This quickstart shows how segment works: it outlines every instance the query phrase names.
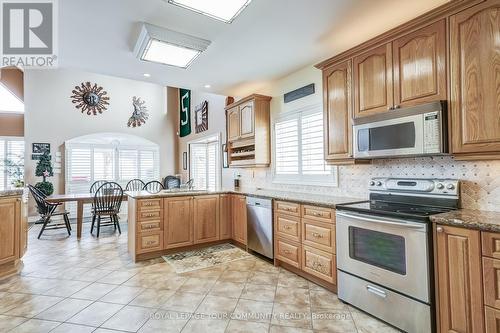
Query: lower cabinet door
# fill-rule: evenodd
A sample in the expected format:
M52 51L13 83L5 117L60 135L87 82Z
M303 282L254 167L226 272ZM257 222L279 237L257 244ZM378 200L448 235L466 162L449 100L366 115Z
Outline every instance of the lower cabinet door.
M188 246L193 244L193 197L179 197L177 198L168 198L164 199L163 208L164 206L164 244L166 249Z
M19 255L19 229L20 225L19 221L20 215L20 211L19 201L16 199L2 199L0 202L0 264L11 262L17 259Z
M231 206L231 194L221 194L219 200L219 204L220 210L219 215L219 236L220 240L231 239L232 235L232 229Z
M303 244L302 257L302 269L303 271L326 281L333 284L336 284L336 258L333 254L323 251L304 245Z
M246 200L246 196L237 195L232 196L232 204L231 202L232 209L232 213L233 227L232 225L233 233L233 239L242 244L247 246L247 221Z
M163 249L163 236L162 232L151 232L149 233L139 233L137 237L138 237L137 242L138 247L137 253L139 254L143 253L159 251Z
M486 333L496 333L500 332L500 310L488 307L485 307L485 311Z
M291 265L297 268L300 268L301 262L301 257L300 244L292 242L293 241L278 238L276 242L276 258L281 261Z
M216 241L219 240L219 195L211 195L209 196L200 196L194 198L194 244Z

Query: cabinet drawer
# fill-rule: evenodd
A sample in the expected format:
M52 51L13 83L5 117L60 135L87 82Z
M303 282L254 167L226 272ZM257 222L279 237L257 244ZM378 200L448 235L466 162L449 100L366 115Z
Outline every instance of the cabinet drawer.
M153 221L138 222L137 224L138 228L138 232L142 232L159 231L163 229L163 224L161 220L151 220Z
M140 211L138 214L138 219L139 221L155 219L161 219L161 211L159 210L153 210L149 211L145 210L147 211Z
M137 253L142 253L158 251L163 249L163 232L152 232L148 233L138 234L137 243Z
M300 268L301 261L301 257L300 244L296 243L284 239L278 238L277 241L277 246L276 248L277 254L276 258L279 260L289 264L295 267Z
M498 233L482 232L482 252L483 256L493 257L494 258L500 259L500 234Z
M287 238L295 241L300 243L300 218L283 214L276 214L276 227L277 235L281 237Z
M483 257L483 271L484 295L484 301L486 305L493 307L500 310L500 260L489 258Z
M334 224L315 221L314 220L302 219L302 243L309 246L325 251L329 253L335 253L335 226Z
M148 200L143 199L138 201L138 205L139 211L154 210L160 210L162 206L162 200L160 199L146 199Z
M304 245L303 244L302 255L302 270L308 273L326 281L333 284L336 284L336 260L335 255L327 252L323 251Z
M500 332L500 310L494 309L489 307L485 307L485 317L486 329L486 333L496 333Z
M335 221L335 217L334 210L332 209L320 207L305 205L302 208L302 217L321 221L326 222L334 223Z
M296 216L300 216L300 204L288 202L281 201L277 201L275 206L277 214L278 213L283 213Z

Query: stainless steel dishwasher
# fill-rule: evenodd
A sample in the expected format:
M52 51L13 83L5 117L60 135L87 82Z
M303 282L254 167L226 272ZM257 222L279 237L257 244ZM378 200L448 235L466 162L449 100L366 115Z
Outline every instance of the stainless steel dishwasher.
M247 242L248 249L258 253L268 258L272 259L274 258L273 247L273 230L272 207L272 201L269 199L264 199L253 197L247 197Z

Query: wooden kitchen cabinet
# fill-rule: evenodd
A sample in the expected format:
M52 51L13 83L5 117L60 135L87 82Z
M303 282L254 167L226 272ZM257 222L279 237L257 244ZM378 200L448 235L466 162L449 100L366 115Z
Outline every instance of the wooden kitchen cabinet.
M487 307L485 307L485 317L486 329L486 333L496 333L500 332L500 310L495 309Z
M243 245L247 245L247 219L246 200L246 196L237 195L233 195L231 204L233 225L232 224L233 235L233 239Z
M220 210L219 227L219 239L222 240L227 239L231 239L232 235L232 228L231 195L229 194L221 194L219 201Z
M270 163L270 103L271 97L255 94L253 94L229 105L225 107L226 113L226 127L228 142L227 146L229 167L267 167Z
M355 98L354 107L354 115L356 118L386 112L393 107L393 80L392 57L392 43L387 43L354 57L353 61L354 73L354 94Z
M500 260L491 258L483 257L483 280L485 293L484 294L484 303L489 306L500 310Z
M196 244L210 242L219 240L219 218L220 214L219 199L219 195L208 195L206 196L198 196L194 197L194 243Z
M456 14L450 18L451 90L451 109L452 151L459 159L461 154L467 156L483 154L484 157L492 158L499 158L500 146L500 101L499 97L500 85L500 49L498 45L498 37L500 33L500 0L489 0Z
M484 332L484 322L483 293L481 271L481 240L479 231L454 227L437 225L436 230L436 248L435 252L436 260L436 284L439 332L456 332L479 333Z
M394 107L397 108L417 105L423 103L447 99L446 72L446 26L444 19L397 39L393 42L394 98Z
M244 139L245 138L252 137L255 135L254 130L254 104L253 100L251 100L239 106L240 120L240 138Z
M21 208L20 203L20 199L16 198L10 198L6 199L0 199L0 265L16 261L19 257L20 226L21 218L20 214Z
M193 197L176 197L174 198L168 198L164 199L163 207L164 211L164 247L167 249L192 245L194 243L193 228Z
M232 108L227 111L227 138L228 142L232 142L240 138L240 116L239 107L237 106Z
M332 161L344 161L352 158L352 67L352 63L350 60L329 67L323 71L324 125L324 147L325 151L324 154L325 160Z

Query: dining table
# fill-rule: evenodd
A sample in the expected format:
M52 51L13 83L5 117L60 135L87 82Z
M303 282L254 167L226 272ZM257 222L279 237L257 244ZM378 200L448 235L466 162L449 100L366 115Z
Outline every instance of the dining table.
M77 202L77 238L80 239L82 234L83 219L84 207L85 204L91 204L94 202L94 198L95 194L93 193L78 193L74 194L58 194L52 195L46 198L46 201L52 203L58 203ZM128 197L125 193L122 200L123 201L127 201Z

